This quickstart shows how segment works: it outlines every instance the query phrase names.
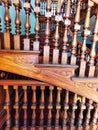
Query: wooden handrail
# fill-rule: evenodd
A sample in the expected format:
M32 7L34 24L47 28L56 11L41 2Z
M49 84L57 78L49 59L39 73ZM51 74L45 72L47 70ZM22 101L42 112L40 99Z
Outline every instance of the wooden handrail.
M53 85L58 86L65 89L78 94L87 98L94 100L96 102L98 102L98 92L87 86L85 87L85 91L83 85L81 84L75 86L75 83L70 79L72 78L69 78L60 74L57 74L57 72L53 71L56 66L54 66L53 70L49 69L48 67L44 68L44 67L42 68L41 66L41 68L36 66L36 67L32 64L31 63L23 62L24 61L20 58L17 59L17 56L16 54L4 53L2 52L0 55L0 70L7 71L13 73L14 73L25 76L39 80ZM18 54L18 57L22 57L20 52L20 56ZM68 65L67 68L68 70ZM65 67L66 69L66 66ZM85 93L86 92L88 93Z

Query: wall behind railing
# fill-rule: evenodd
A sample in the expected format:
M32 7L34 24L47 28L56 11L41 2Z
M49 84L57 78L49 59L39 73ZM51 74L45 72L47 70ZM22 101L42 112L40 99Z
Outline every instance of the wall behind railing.
M14 8L13 3L10 7L9 12L11 20L11 33L14 34L15 34L15 22L14 24L15 18L15 12L16 14L15 7ZM25 34L25 28L24 27L26 15L25 16L25 11L23 7L23 2L25 1L21 0L22 6L22 10L21 8L20 13L21 27L21 34ZM0 7L0 12L1 24L2 32L6 31L5 30L4 16L5 8L4 10L4 5L3 3ZM30 33L34 33L35 20L35 16L33 11L31 11L30 16L30 24L31 26ZM31 4L33 8L34 6L34 4L35 0L31 0Z

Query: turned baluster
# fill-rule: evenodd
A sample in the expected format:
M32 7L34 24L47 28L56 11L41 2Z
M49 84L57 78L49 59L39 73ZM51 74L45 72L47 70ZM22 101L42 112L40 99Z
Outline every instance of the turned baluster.
M83 122L83 113L86 108L85 103L85 97L82 97L80 105L80 111L78 121L78 125L77 123L78 127L78 130L83 130L82 124Z
M30 3L29 2L25 2L24 4L24 8L26 13L26 19L25 24L26 38L24 40L24 50L30 50L30 41L29 37L30 25L29 17L30 13Z
M51 8L51 0L47 0L46 7L46 11L45 16L47 19L46 23L45 36L45 42L44 49L43 58L43 62L44 64L48 64L49 62L49 53L50 49L49 42L50 28L50 24L49 20L51 16L51 10L50 12Z
M0 35L0 50L2 48L1 43L1 39L2 35ZM0 33L2 31L1 24L1 17L0 20Z
M97 126L98 113L98 103L96 104L95 105L95 109L93 117L91 126L91 130L97 130L98 129Z
M66 13L64 22L65 26L65 28L63 40L63 48L61 49L63 49L62 53L61 64L67 64L68 57L67 52L67 45L68 39L67 35L68 33L68 28L71 23L70 19L69 21L70 13L70 0L67 1L66 9L65 12L66 10L65 14Z
M69 108L68 101L69 103L69 91L66 91L65 99L64 104L64 113L63 117L62 130L68 130L67 121L68 116L67 111Z
M80 18L80 10L81 4L81 0L78 0L77 8L75 17L75 21L73 22L75 22L74 27L74 34L72 44L72 51L71 60L71 64L75 65L76 63L76 54L77 40L77 34L80 29L80 24L79 26Z
M4 34L4 49L6 49L10 50L11 46L11 42L9 41L11 41L10 36L10 22L9 9L10 2L7 0L3 0L4 5L5 9L5 16L4 14L5 26L6 32Z
M48 110L48 115L47 126L47 130L51 130L52 120L52 113L53 103L52 105L53 101L53 91L54 87L53 86L49 86L50 93L49 97Z
M84 77L85 73L86 65L85 57L86 49L86 42L87 38L90 34L89 25L90 27L90 15L91 7L92 7L94 3L92 1L88 0L88 7L85 21L84 26L84 35L82 49L82 53L81 57L80 70L79 75L81 75L81 77Z
M75 130L75 123L74 125L75 121L75 112L77 108L77 94L74 94L74 97L72 106L72 110L70 123L70 130Z
M90 99L87 105L87 112L85 122L84 126L85 124L85 130L89 130L90 128L90 121L91 115L91 111L93 108L92 103L94 102L91 100Z
M0 33L2 29L1 26L1 17L0 19Z
M57 9L55 18L56 22L56 29L54 37L55 42L53 52L53 64L58 64L59 54L59 48L58 50L59 42L59 22L60 22L62 17L61 17L60 13L61 5L61 0L58 0Z
M95 64L94 66L96 53L95 47L96 49L96 43L98 40L98 14L97 12L95 26L94 31L93 44L92 45L91 52L90 57L91 55L90 62L89 73L89 77L94 77L95 71Z
M16 27L16 35L14 35L14 49L19 50L20 50L20 24L21 26L20 16L19 12L21 7L20 2L19 0L13 0L13 3L15 7L16 13L15 21Z
M19 99L18 90L18 86L15 86L13 87L15 91L15 103L14 107L15 111L15 125L13 129L13 130L16 129L14 130L19 130Z
M32 103L31 107L32 111L32 119L31 126L31 130L35 130L35 127L36 123L35 125L36 121L36 86L32 86Z
M43 84L41 87L41 93L40 106L39 105L40 111L40 126L39 130L43 130L44 129L43 125L44 127L44 110L45 106L44 101L44 94L45 86Z
M35 31L36 35L35 36L35 40L33 44L33 50L35 51L39 51L39 30L40 32L39 20L40 6L40 0L36 0L35 2L35 6L34 10L36 17Z
M5 130L10 130L11 128L11 121L10 108L10 99L9 86L3 86L3 88L4 88L6 93L5 98L5 103L4 108L6 111L6 123Z
M56 105L56 109L55 122L55 130L59 130L60 128L59 124L60 112L61 106L60 103L61 99L60 95L61 97L61 92L62 88L57 87L57 96Z
M24 130L27 129L27 104L28 106L27 101L27 86L24 86L22 87L24 92L23 103L22 109L24 110L23 121L23 125L22 129Z

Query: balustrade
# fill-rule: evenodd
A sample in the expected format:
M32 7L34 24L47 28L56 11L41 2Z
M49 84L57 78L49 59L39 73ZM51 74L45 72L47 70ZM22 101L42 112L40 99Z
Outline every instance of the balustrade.
M85 129L87 130L91 128L93 130L97 129L97 122L98 116L97 118L98 107L96 103L89 99L89 100L76 94L63 89L58 87L55 87L45 83L36 81L34 80L29 82L25 80L19 80L19 84L18 85L18 80L16 81L10 80L13 82L7 81L5 84L7 85L1 86L4 90L6 95L5 100L4 108L6 112L6 124L5 129L7 130L14 129L12 130L25 129L30 129L32 130L41 129L41 130L46 128L49 130L53 129L58 130L62 129L63 130L67 130L69 129L74 130L77 128L80 130ZM2 83L4 82L0 82L0 86ZM26 86L26 82L28 82L27 84ZM7 80L2 80L5 81Z

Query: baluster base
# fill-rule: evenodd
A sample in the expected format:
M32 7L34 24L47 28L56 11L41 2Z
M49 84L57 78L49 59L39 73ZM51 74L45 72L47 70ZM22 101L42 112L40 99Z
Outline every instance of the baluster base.
M14 35L14 49L16 50L20 50L20 35Z
M10 37L10 33L9 32L5 32L4 35L4 49L10 50L11 48L10 42L11 43Z

